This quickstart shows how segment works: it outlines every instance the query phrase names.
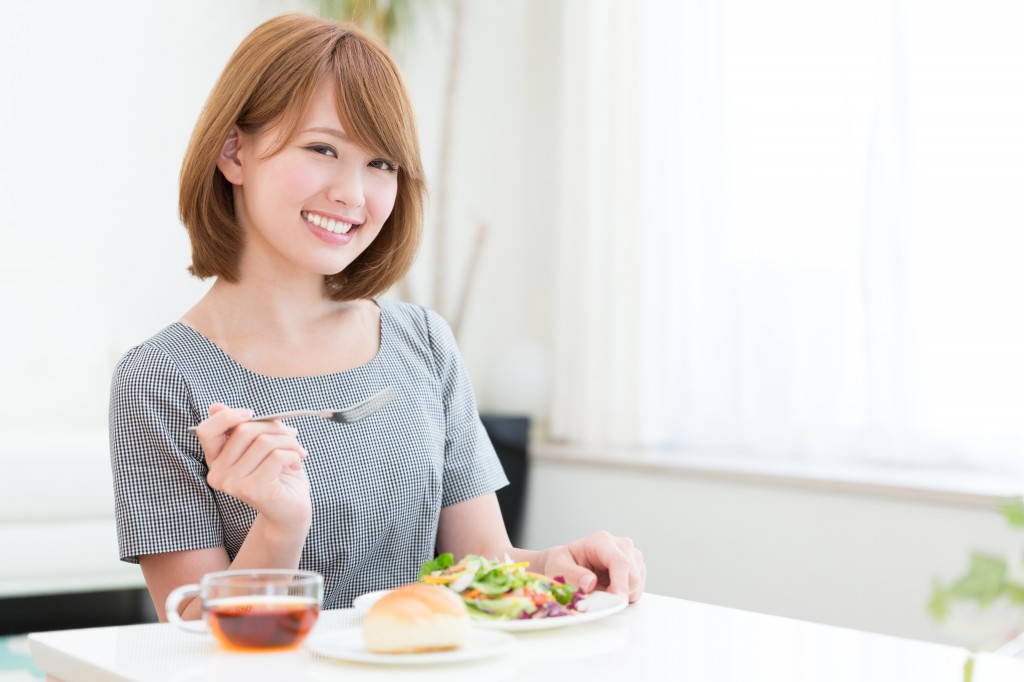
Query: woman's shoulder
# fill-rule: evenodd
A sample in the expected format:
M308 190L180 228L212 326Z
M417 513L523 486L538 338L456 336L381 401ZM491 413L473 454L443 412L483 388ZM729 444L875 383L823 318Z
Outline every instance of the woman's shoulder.
M390 318L399 324L410 326L423 326L423 322L429 309L424 306L396 299L382 298L377 298L375 301L381 312L382 316Z
M169 372L185 374L188 366L209 357L210 351L200 335L186 325L176 322L169 325L152 336L127 350L115 365L115 377L128 378L132 377L141 378L156 374L165 375Z
M426 306L392 299L376 299L381 311L382 320L389 322L396 328L405 334L423 341L432 346L439 345L446 346L451 345L454 341L451 329L444 317L434 310Z

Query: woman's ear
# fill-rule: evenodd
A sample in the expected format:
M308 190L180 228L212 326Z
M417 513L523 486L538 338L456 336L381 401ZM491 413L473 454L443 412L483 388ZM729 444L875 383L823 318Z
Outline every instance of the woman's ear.
M238 156L239 148L239 131L237 126L233 126L224 142L222 149L217 161L217 166L224 176L231 184L238 185L242 185L242 167Z

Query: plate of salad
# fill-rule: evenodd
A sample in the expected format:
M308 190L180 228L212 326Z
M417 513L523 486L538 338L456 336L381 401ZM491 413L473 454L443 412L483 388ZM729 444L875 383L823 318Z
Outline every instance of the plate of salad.
M623 610L628 604L627 596L603 592L583 593L560 577L551 577L528 571L528 562L514 562L506 556L504 561L495 561L476 555L468 555L456 563L449 552L425 563L418 576L421 582L446 586L461 596L475 624L487 628L509 631L530 631L570 626L603 618ZM353 607L364 612L391 590L382 590L361 595L353 601Z

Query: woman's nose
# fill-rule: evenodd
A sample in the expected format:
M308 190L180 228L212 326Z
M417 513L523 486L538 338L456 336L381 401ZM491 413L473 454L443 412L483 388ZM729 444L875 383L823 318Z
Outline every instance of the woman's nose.
M333 202L337 202L349 207L361 207L365 201L363 171L362 167L354 164L345 164L332 176L328 191L328 199Z

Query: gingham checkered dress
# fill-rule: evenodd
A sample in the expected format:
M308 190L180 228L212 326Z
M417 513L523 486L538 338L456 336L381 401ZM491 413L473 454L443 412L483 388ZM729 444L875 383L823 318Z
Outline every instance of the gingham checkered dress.
M255 374L236 363L212 342L187 326L176 322L128 352L116 366L111 388L110 437L120 558L135 564L139 555L223 546L231 558L236 555L256 515L251 506L207 486L205 460L197 438L186 430L202 420L212 402L251 408L258 414L305 408L328 409L352 405L391 385L398 397L376 414L353 424L340 424L315 417L290 419L309 455L304 463L310 482L314 516L299 565L325 576L324 608L348 607L359 594L414 580L423 561L433 557L440 509L497 489L509 483L481 423L469 379L448 324L430 309L381 299L381 344L377 356L364 366L328 375L280 378Z

